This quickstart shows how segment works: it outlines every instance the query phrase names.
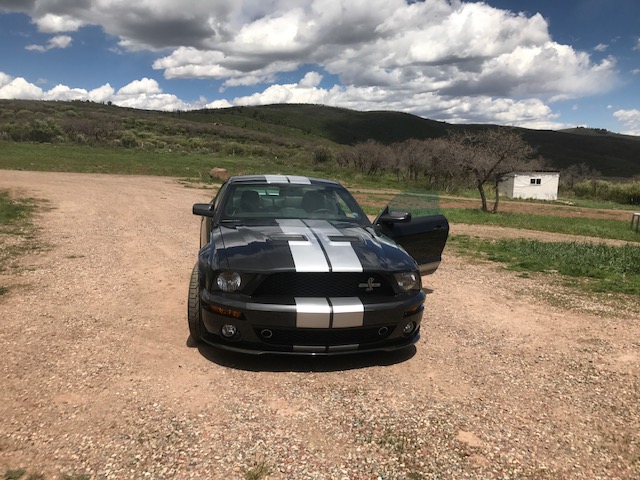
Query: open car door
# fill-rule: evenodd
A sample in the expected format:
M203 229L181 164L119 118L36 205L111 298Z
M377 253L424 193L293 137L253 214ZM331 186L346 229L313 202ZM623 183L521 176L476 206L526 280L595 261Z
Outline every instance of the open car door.
M375 220L374 224L379 231L400 245L416 260L421 274L430 274L436 271L440 263L442 254L448 237L449 225L446 217L439 212L438 197L434 195L425 194L403 193L393 199Z

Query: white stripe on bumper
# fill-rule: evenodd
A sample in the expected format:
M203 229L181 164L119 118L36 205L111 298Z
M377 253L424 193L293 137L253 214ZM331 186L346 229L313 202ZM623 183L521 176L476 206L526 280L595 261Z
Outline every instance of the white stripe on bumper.
M328 348L328 352L336 352L353 351L358 349L359 345L360 344L351 344L349 345L329 346Z
M333 320L332 324L333 328L342 328L359 327L363 326L364 314L364 306L358 297L333 297L329 299L332 307L333 315Z
M296 309L296 328L330 328L331 312L331 308L326 298L317 298L295 297Z
M293 351L296 352L302 352L321 353L325 353L328 347L324 346L301 346L293 345Z
M332 297L328 299L319 297L295 297L296 311L296 328L350 328L363 326L364 322L364 306L361 300L357 297Z

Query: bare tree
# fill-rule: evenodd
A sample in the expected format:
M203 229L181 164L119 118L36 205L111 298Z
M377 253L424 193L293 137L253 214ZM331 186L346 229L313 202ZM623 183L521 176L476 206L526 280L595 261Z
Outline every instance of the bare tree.
M373 140L369 140L363 143L360 143L352 147L342 150L337 157L338 164L343 165L350 166L366 174L371 175L389 170L391 170L390 166L395 162L395 154L391 147L381 144Z
M573 164L561 171L561 180L566 187L573 190L574 185L586 179L592 179L601 177L601 173L584 163Z
M462 170L470 174L480 194L482 203L482 210L488 212L487 200L484 188L487 183L492 184L495 192L495 199L492 212L497 212L499 203L499 195L498 186L503 176L518 170L533 170L541 166L540 160L534 157L535 152L533 148L525 142L519 134L512 130L501 128L474 132L466 131L452 134L449 139L451 148L459 163Z
M395 156L389 170L395 172L399 180L407 179L417 182L422 175L425 179L428 187L448 190L452 188L464 175L451 152L450 143L447 139L438 138L425 140L409 139L401 143L393 145Z
M394 149L397 153L397 161L395 164L394 169L407 175L410 180L417 181L419 174L424 172L425 168L425 161L427 155L425 141L414 139L409 139L399 144L396 144Z
M449 140L442 138L425 140L426 159L424 169L424 174L427 179L430 187L448 191L458 186L462 183L466 183L466 179L457 158L454 154L455 150Z

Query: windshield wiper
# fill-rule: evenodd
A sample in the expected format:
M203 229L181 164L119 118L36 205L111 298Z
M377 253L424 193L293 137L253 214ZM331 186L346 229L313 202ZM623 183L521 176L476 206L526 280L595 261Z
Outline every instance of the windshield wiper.
M369 225L364 225L358 221L354 219L341 219L339 220L332 220L329 222L333 225L341 226L344 225L352 225L361 227L365 227Z
M269 218L253 218L249 217L249 218L224 219L220 221L221 224L234 226L247 225L255 226L262 225L272 225L276 223L275 219Z

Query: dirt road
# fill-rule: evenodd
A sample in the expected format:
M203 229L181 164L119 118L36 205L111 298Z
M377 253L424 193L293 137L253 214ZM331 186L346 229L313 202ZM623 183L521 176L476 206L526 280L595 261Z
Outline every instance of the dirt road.
M556 288L488 264L472 264L449 253L437 273L424 279L429 288L423 337L415 350L399 354L324 359L248 358L189 346L186 322L187 284L197 251L199 220L190 214L191 203L210 199L207 191L187 187L170 178L0 171L0 188L50 201L48 209L37 216L39 235L50 247L23 261L25 269L2 281L12 287L0 300L0 473L19 466L55 479L64 474L86 474L93 478L142 478L401 479L518 478L547 479L640 478L640 318L603 307L600 299L582 299L578 309L549 305Z

